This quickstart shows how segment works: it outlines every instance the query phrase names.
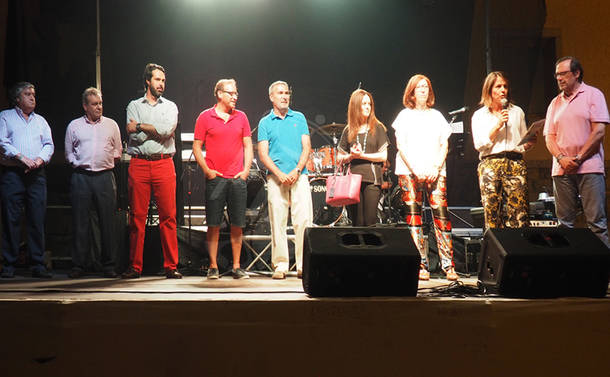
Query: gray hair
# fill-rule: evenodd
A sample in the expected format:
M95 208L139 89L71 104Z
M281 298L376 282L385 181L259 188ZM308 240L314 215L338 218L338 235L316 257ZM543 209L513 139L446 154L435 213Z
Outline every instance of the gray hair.
M101 99L102 95L101 91L94 87L90 87L86 89L85 89L83 93L82 94L82 103L84 104L88 104L88 97L92 95L99 96Z
M237 88L237 85L236 80L231 78L232 79L219 79L214 88L214 95L217 99L218 98L218 94L217 93L224 90L224 85L228 84L232 84L236 86Z
M20 95L23 91L24 90L28 88L32 88L35 89L34 85L28 82L17 82L9 91L9 99L12 107L17 105L17 100Z
M274 88L279 85L285 85L288 89L289 87L289 85L284 81L279 80L274 82L269 86L269 95L271 95Z

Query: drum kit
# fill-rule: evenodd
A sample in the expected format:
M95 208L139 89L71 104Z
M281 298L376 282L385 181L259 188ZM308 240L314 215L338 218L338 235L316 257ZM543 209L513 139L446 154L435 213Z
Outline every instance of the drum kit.
M315 226L346 225L342 222L348 218L344 213L344 208L326 205L326 181L328 176L334 174L337 164L337 151L338 137L346 125L333 123L318 128L316 132L332 137L333 145L324 145L317 148L312 148L306 166L309 181L313 207L313 222ZM254 158L247 181L247 208L248 226L255 226L261 221L267 221L267 202L266 173Z
M349 225L351 222L344 207L334 207L326 204L326 182L329 176L334 175L338 167L337 156L337 145L345 124L333 123L318 127L315 132L331 138L333 144L328 144L312 149L306 163L306 167L309 180L313 207L313 226ZM267 201L266 174L254 158L247 182L247 215L250 214L248 223L251 227L263 220L267 221ZM384 189L379 205L378 215L380 223L396 223L404 220L405 210L401 197L402 192L398 186L394 190Z

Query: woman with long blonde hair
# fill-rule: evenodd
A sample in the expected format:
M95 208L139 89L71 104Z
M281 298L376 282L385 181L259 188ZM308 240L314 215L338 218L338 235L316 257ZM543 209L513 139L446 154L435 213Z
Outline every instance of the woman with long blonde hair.
M338 163L349 163L352 174L362 174L362 182L360 190L360 203L347 206L348 214L354 226L367 226L377 223L377 205L381 196L382 166L387 157L388 138L385 126L375 117L373 95L362 89L357 89L351 94L348 106L348 118L347 125L344 129L338 147Z

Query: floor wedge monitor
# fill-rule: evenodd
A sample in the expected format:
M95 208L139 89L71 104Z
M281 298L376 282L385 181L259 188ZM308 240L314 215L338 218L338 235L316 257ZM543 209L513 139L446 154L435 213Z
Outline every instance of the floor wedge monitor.
M305 230L303 270L303 286L306 293L313 297L331 296L335 297L352 296L416 296L418 287L418 276L420 257L407 228L371 227L312 227Z
M502 229L487 229L482 244L478 278L480 284L490 292L509 297L517 297L534 298L575 296L594 297L605 297L608 289L608 277L610 266L610 249L588 229L548 228Z

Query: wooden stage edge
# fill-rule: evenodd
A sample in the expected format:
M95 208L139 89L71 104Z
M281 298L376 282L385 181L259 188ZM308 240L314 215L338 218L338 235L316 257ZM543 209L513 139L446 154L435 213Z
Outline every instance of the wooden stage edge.
M607 376L607 342L610 337L610 299L569 298L528 300L478 296L446 297L435 295L449 284L443 278L421 283L417 297L311 298L303 293L301 281L294 276L275 282L267 276L253 274L249 280L233 280L229 276L210 283L202 277L188 276L181 280L169 280L154 276L131 280L91 278L72 280L60 275L46 281L23 278L0 281L0 316L4 323L0 348L3 376L259 376ZM462 288L475 287L476 279L464 279Z

